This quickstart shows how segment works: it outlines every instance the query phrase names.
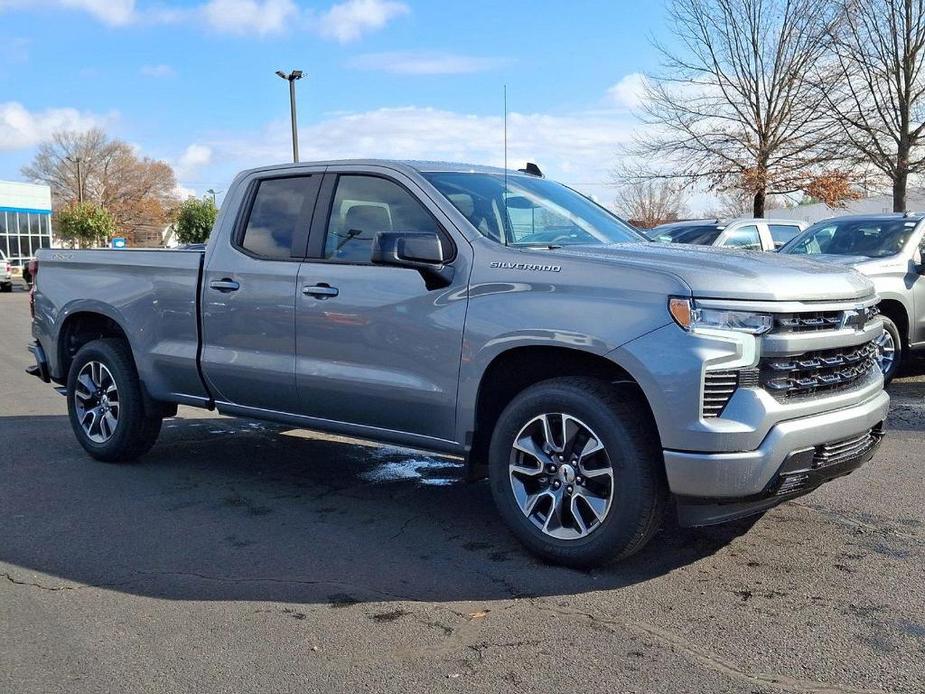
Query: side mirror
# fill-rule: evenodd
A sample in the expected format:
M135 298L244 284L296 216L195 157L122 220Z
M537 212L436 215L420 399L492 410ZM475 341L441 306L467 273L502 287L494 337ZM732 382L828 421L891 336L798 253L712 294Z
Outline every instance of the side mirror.
M920 248L913 253L912 263L915 271L920 275L925 275L925 252Z
M449 254L440 236L435 232L380 232L375 235L372 245L371 262L375 264L416 269L422 276L428 289L433 289L449 286L454 275L453 267L446 264L449 259Z

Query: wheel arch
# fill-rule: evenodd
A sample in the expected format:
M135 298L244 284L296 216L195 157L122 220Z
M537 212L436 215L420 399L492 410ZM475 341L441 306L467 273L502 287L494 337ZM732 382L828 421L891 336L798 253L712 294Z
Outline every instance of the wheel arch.
M468 452L466 459L467 479L479 479L485 476L488 447L495 424L501 413L516 395L530 386L545 380L566 376L598 378L637 391L648 407L648 399L636 379L624 368L610 358L588 351L569 347L532 345L512 347L494 356L483 371L479 380L470 422L466 429Z
M910 316L910 311L903 301L893 297L885 297L879 302L878 307L882 315L889 318L896 324L903 342L902 348L907 350L910 340L910 329L911 325Z
M89 342L96 339L111 338L124 340L131 349L131 342L127 333L118 320L108 313L95 308L85 308L71 311L62 322L58 331L56 347L59 377L62 381L66 380L70 365L80 348Z

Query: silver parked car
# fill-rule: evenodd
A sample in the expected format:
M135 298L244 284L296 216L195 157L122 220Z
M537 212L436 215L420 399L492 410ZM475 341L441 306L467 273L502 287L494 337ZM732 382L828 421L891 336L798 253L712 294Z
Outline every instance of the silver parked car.
M871 278L881 299L879 306L885 330L878 342L881 366L887 383L896 373L906 352L925 349L925 242L925 214L894 214L836 217L816 223L782 249L783 254L806 255L851 267Z
M689 220L662 224L644 233L653 241L732 248L743 250L756 250L775 251L802 232L809 225L805 222L794 220L754 219L749 218L727 221L718 219L710 220Z

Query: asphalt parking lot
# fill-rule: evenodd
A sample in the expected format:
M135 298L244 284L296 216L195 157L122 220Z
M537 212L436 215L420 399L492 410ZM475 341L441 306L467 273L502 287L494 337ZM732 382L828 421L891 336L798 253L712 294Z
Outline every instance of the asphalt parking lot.
M197 692L427 691L738 692L923 692L925 674L925 365L919 364L894 384L890 431L877 458L858 472L752 521L701 530L664 529L642 553L620 565L587 573L546 566L527 556L501 525L484 484L461 483L458 461L180 408L180 416L167 421L157 447L137 465L121 466L92 462L71 435L63 397L26 374L29 323L26 293L0 295L0 692L106 691Z

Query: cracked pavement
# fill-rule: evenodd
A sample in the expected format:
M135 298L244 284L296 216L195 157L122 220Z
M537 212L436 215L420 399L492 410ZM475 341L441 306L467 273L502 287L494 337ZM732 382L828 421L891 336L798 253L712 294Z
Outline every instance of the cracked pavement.
M852 475L753 520L696 531L667 526L642 553L622 564L587 573L547 566L527 556L499 522L485 484L462 484L458 461L181 408L180 417L167 421L154 451L134 466L107 465L88 460L70 433L63 397L27 375L28 308L24 291L0 298L0 692L30 692L545 691L576 688L586 692L921 692L925 674L925 372L921 364L894 385L889 435L876 459Z

